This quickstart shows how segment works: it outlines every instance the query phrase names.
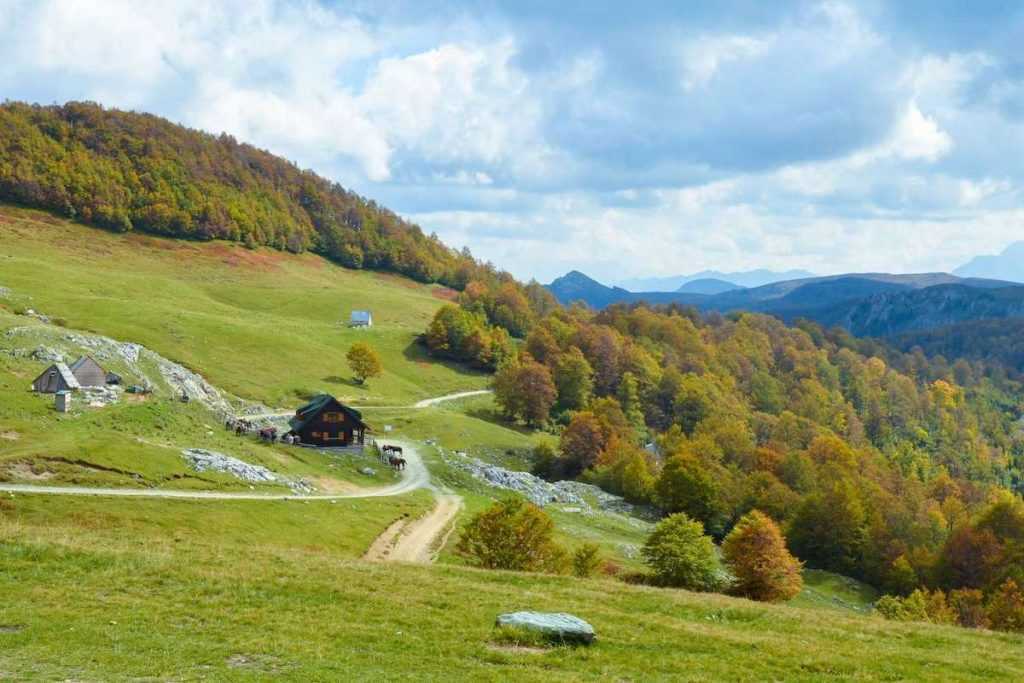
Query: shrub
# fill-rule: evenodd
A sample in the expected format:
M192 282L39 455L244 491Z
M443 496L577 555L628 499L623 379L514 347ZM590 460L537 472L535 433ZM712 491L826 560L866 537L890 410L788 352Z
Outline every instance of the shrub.
M684 513L676 513L662 520L650 535L642 549L642 555L654 573L654 580L658 584L700 591L714 591L723 587L720 568L713 541L705 534L702 523L693 520Z
M984 597L982 591L975 589L960 589L949 592L948 601L950 608L954 613L958 624L967 628L989 628L990 622L984 606Z
M574 552L572 558L572 564L573 574L580 578L587 578L593 576L601 566L602 562L599 546L593 543L585 543Z
M878 600L875 606L876 611L884 617L891 620L928 622L938 624L952 624L957 623L957 616L956 611L950 608L947 602L945 592L938 590L931 592L925 589L917 589L904 599L898 596L887 595Z
M989 598L987 614L992 628L1005 631L1024 632L1024 593L1013 579L1007 579Z
M496 503L486 510L474 516L465 529L457 545L457 550L471 558L476 565L484 568L555 573L563 573L567 564L566 552L553 541L554 524L549 516L537 506L519 498L509 498Z
M731 589L735 594L756 600L770 602L784 601L794 597L802 590L801 563L789 553L781 532L773 520L759 511L753 510L741 519L723 542L723 555L736 580Z

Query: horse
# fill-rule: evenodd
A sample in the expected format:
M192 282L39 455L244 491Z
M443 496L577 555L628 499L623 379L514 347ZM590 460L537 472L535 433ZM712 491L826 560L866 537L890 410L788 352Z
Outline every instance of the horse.
M273 427L267 427L259 430L259 438L264 441L272 443L276 441L277 437L277 429Z
M397 470L404 470L406 465L406 461L404 458L393 456L389 458L388 464L392 467Z

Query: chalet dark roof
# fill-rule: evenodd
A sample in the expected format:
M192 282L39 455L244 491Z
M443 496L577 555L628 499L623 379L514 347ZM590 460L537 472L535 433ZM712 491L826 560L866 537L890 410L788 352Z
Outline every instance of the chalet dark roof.
M367 428L361 417L360 412L341 403L334 397L328 394L319 394L308 403L297 410L295 417L291 418L289 423L293 431L301 431L307 423L315 418L328 407L335 407L344 413L349 418L360 427Z

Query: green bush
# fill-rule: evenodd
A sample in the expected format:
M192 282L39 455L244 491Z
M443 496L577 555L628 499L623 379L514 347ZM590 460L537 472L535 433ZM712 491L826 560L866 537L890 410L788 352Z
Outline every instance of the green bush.
M553 541L554 523L548 515L537 506L520 498L508 498L493 505L473 518L466 527L457 545L457 550L470 558L476 565L484 568L555 573L564 573L567 568L568 560L566 552Z
M653 571L653 579L657 584L699 591L715 591L725 588L724 573L720 566L712 539L704 533L704 527L700 522L692 520L684 513L676 513L662 520L651 534L642 549L642 554L647 564Z
M602 564L602 560L599 546L593 543L585 543L574 552L572 558L572 564L573 574L580 578L587 578L593 576L600 568Z

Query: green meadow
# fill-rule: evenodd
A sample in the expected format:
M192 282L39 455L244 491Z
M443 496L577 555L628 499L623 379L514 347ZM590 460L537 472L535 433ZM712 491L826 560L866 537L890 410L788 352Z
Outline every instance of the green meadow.
M30 308L59 319L69 327L141 344L203 375L216 386L241 397L288 409L311 394L326 390L353 404L405 405L424 398L486 387L489 377L456 365L434 362L415 341L439 306L454 293L441 287L421 285L395 275L344 269L312 254L293 255L266 249L248 249L235 244L190 242L133 234L119 235L65 221L40 212L0 205L0 286L11 290L6 307ZM358 339L369 342L381 355L385 374L362 387L353 383L344 357L350 345ZM375 326L361 330L350 329L346 323L353 308L371 310Z
M889 621L836 611L764 605L727 597L628 585L617 581L482 571L446 564L427 566L366 563L357 559L378 531L402 514L419 514L430 502L424 493L409 498L326 502L239 502L72 499L19 495L0 504L0 676L13 680L370 680L574 681L578 680L791 681L954 681L1015 680L1024 666L1024 637ZM515 649L494 641L493 622L498 613L520 609L569 611L588 620L597 628L598 642L590 648Z

